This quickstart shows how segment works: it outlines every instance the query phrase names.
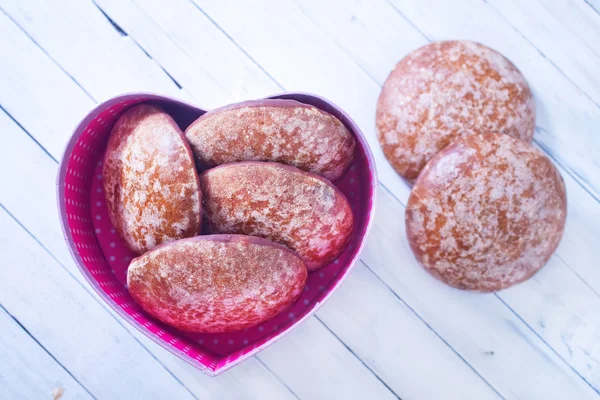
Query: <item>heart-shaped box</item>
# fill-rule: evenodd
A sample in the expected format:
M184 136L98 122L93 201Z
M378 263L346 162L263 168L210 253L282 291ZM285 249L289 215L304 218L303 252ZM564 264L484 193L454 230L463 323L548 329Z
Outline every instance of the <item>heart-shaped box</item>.
M342 255L330 264L309 275L305 290L297 302L284 312L258 326L237 332L218 334L201 334L184 332L167 326L146 314L132 299L126 287L126 271L132 256L116 234L109 218L102 186L102 161L112 126L122 113L135 104L148 101L160 104L175 120L183 130L206 111L185 102L156 94L136 93L122 95L104 102L91 111L78 125L68 143L61 161L57 183L58 202L63 233L75 263L95 291L120 315L144 334L166 349L209 375L216 375L246 359L275 342L315 312L343 281L355 263L364 244L373 218L377 181L375 164L366 140L357 126L340 108L318 96L302 93L286 93L269 97L273 99L290 99L314 106L335 116L343 122L357 140L355 159L350 169L336 184L350 201L355 217L355 230L350 243Z

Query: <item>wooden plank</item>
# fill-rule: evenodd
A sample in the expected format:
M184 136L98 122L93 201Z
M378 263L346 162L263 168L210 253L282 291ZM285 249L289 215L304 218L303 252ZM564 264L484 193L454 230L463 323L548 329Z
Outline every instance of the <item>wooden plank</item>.
M86 91L98 102L124 92L141 91L155 91L178 97L188 97L153 59L148 56L131 38L117 31L91 1L64 0L54 4L41 0L23 2L16 0L2 0L2 9L37 43L48 53L57 64L77 82L86 82ZM198 70L197 77L202 80L202 70ZM207 89L214 89L215 84Z
M0 385L2 397L6 399L37 399L50 398L53 390L65 389L65 399L93 399L84 387L71 376L70 372L66 370L41 347L19 324L15 319L0 306Z
M48 57L2 12L0 12L0 68L2 75L0 82L0 105L16 118L27 122L27 131L35 132L35 137L56 159L60 155L66 142L75 126L90 108L94 105L94 101L80 88ZM61 99L68 99L67 103Z
M391 4L383 0L346 2L339 0L332 0L324 2L317 0L293 1L294 6L320 29L321 33L331 40L370 76L376 85L381 86L397 62L411 51L427 43L426 39L395 10ZM367 130L374 130L374 118ZM287 13L294 13L292 5ZM369 108L374 109L374 102Z
M590 8L594 10L596 13L600 14L600 0L584 0L585 3L590 6Z
M107 313L105 309L88 294L80 282L73 279L72 275L58 264L5 210L0 209L0 251L3 256L3 266L0 270L0 303L58 360L97 398L162 398L173 397L185 399L195 398L129 335L122 335L122 326ZM153 386L148 384L148 377L152 377Z
M267 398L290 399L294 396L262 365L254 359L246 361L243 368L237 368L216 379L206 376L160 347L124 321L104 304L103 300L92 291L72 260L61 233L54 200L55 194L55 177L58 170L57 164L46 154L5 114L0 111L0 140L11 145L0 147L1 170L14 170L15 174L0 174L0 204L11 212L41 243L72 276L77 279L90 295L109 312L122 328L118 340L130 342L133 336L142 345L134 343L131 350L127 350L126 355L134 362L144 362L146 356L139 356L140 353L148 353L155 357L159 364L153 362L153 383L150 388L155 384L162 384L160 364L164 366L198 397L204 399L262 399ZM17 170L14 165L22 165ZM245 379L246 375L253 379Z
M559 70L566 79L571 81L579 89L588 95L593 102L600 105L600 83L597 78L600 71L600 54L597 43L600 39L600 16L594 12L584 2L563 2L540 0L530 1L525 3L514 0L506 1L488 0L488 4L533 45Z
M356 362L356 358L329 332L325 326L314 318L310 318L300 325L283 340L264 350L259 357L269 368L280 376L297 396L302 399L363 399L367 398L382 399L399 399L389 390L373 375L365 372L364 366ZM333 352L337 357L323 357ZM290 365L296 366L290 369ZM359 379L359 383L354 380Z
M288 400L298 400L296 396L268 369L259 361L255 358L251 358L223 374L216 377L212 377L205 375L170 353L131 327L127 326L128 330L147 347L152 354L158 359L198 398L204 400L263 400L267 399Z
M597 44L600 39L600 14L593 6L591 1L572 1L566 2L564 1L558 2L550 0L537 0L535 5L539 4L552 15L557 16L560 21L569 31L574 36L574 40L581 42L589 52L591 52L597 56L600 55L600 49ZM564 49L570 51L568 47ZM598 102L598 98L594 99Z
M600 35L600 13L592 6L592 2L588 0L565 2L558 2L550 0L537 0L554 15L559 15L561 20L576 37L580 41L591 51L597 55L600 51L597 45ZM595 102L599 103L597 97Z
M402 399L485 399L502 398L490 385L480 379L473 379L474 371L443 343L431 329L421 322L418 316L371 272L360 262L350 277L317 314L320 319L331 329ZM380 332L387 332L386 336Z
M542 0L535 0L524 3L516 0L503 1L493 0L488 0L488 5L496 11L528 41L556 66L564 76L590 97L593 102L600 105L600 83L597 78L600 72L600 49L598 45L600 38L600 16L582 1L572 2L562 2Z

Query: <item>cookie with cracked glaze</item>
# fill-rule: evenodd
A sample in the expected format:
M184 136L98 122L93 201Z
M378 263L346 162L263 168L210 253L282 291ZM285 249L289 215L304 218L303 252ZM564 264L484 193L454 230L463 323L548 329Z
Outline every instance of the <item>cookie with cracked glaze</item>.
M227 163L245 161L272 161L294 166L323 176L330 180L338 180L352 163L355 149L355 139L342 122L332 115L320 110L315 107L292 100L274 99L248 101L223 107L206 113L188 127L185 132L200 165L204 168L210 168Z
M182 330L194 332L217 333L235 331L256 325L274 316L295 302L303 290L307 276L307 269L298 255L284 246L260 238L238 235L210 235L179 240L161 245L133 260L129 267L127 276L128 290L136 302L147 312L164 323Z
M425 165L435 154L457 139L468 135L488 133L503 133L531 143L535 126L535 103L530 88L520 71L507 59L497 52L481 44L467 41L443 41L429 44L414 51L401 60L390 74L384 84L378 100L376 115L376 126L378 138L386 157L397 173L409 180L414 180Z
M151 104L140 104L126 111L117 121L112 129L108 143L103 165L103 184L110 217L115 229L128 247L137 254L141 254L159 244L173 240L197 235L200 230L202 196L191 150L182 132L173 119L159 107Z
M300 254L309 270L315 270L331 262L341 254L351 239L354 221L353 214L347 199L332 183L320 176L283 164L264 162L242 162L223 165L204 172L200 177L204 200L205 229L210 233L229 233L250 235L266 238L285 245Z
M431 274L449 285L462 289L487 292L500 290L526 280L543 267L558 246L564 230L567 208L565 187L561 175L549 159L533 146L503 134L485 134L461 138L434 157L422 171L414 186L408 201L405 216L407 236L412 250L420 264Z

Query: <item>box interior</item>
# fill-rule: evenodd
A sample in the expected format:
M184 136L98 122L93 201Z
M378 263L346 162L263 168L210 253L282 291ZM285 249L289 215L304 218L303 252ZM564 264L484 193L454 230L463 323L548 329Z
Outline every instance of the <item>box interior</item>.
M126 288L126 270L134 255L126 247L116 233L110 221L102 187L102 161L109 135L114 123L125 110L140 102L151 101L160 105L173 117L182 130L205 112L182 102L148 94L116 99L104 103L91 113L78 127L66 152L59 182L59 198L66 238L80 268L88 280L115 310L148 336L166 348L208 373L216 373L236 361L240 361L273 342L316 309L341 281L356 259L367 230L371 214L373 194L375 183L366 145L362 140L357 140L355 159L350 169L336 184L349 200L355 216L355 229L351 242L342 255L329 265L309 274L305 290L297 302L275 317L257 326L237 332L217 334L202 334L185 332L169 327L146 314L132 299ZM332 105L316 97L303 94L286 94L272 98L289 98L315 106L336 116L358 137L351 121Z

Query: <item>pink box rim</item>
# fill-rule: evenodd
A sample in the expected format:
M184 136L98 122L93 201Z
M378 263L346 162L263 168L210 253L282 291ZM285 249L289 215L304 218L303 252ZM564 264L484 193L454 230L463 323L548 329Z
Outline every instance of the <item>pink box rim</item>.
M75 250L75 244L68 226L65 197L63 188L70 154L85 129L102 111L111 106L129 99L141 96L147 96L176 103L206 112L212 111L174 97L152 92L131 92L115 96L96 105L77 125L66 145L61 157L56 184L58 206L60 215L60 223L63 236L68 245L69 251L77 267L91 287L110 307L114 311L140 332L163 348L209 376L217 376L275 343L315 313L339 287L347 277L356 264L365 245L373 224L377 194L378 180L375 161L369 145L361 130L351 117L336 104L318 95L306 92L283 92L259 99L273 99L288 98L300 102L295 96L312 98L322 102L333 108L344 117L352 132L363 148L369 167L369 171L372 177L371 196L371 207L367 216L367 226L359 247L343 275L330 289L323 299L314 306L311 311L295 321L293 325L279 333L266 342L238 358L235 363L230 363L217 370L212 370L195 359L189 357L184 353L162 341L146 329L120 307L100 287L85 266L81 257ZM215 110L225 108L232 105L226 105L212 109Z

